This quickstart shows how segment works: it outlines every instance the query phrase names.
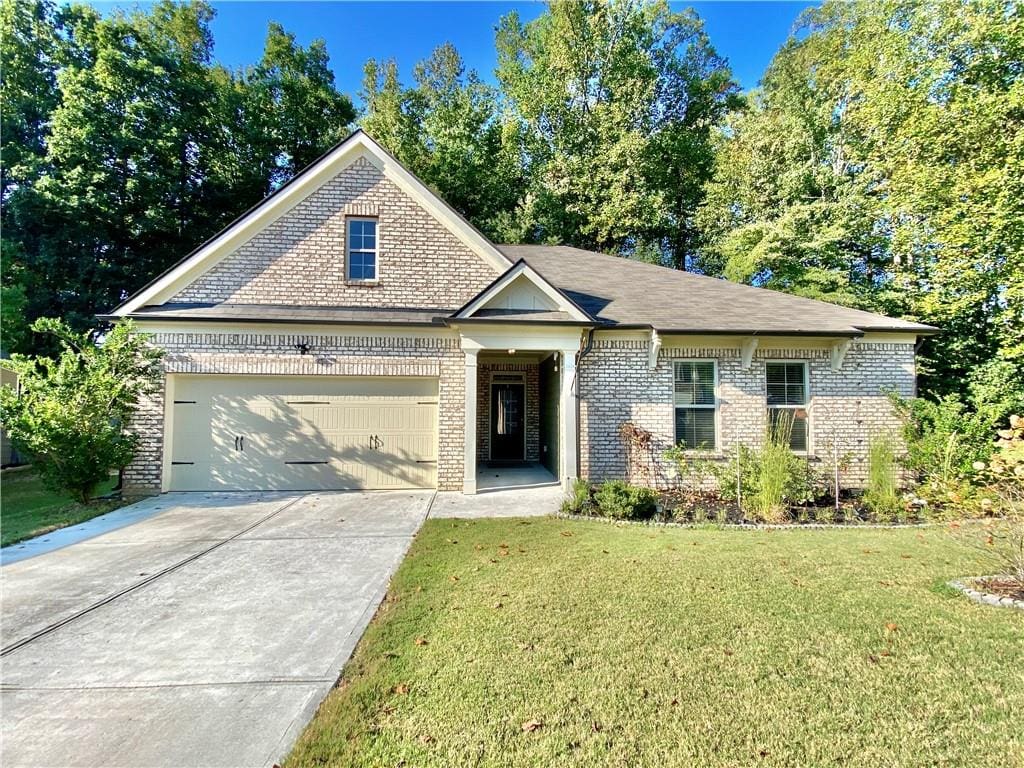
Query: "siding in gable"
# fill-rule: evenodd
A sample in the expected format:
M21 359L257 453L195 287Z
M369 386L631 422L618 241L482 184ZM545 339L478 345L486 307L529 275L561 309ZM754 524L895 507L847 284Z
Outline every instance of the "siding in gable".
M169 302L381 307L459 308L496 278L498 273L367 160L362 157L172 298ZM345 222L346 215L379 216L379 283L372 285L346 285L344 263Z

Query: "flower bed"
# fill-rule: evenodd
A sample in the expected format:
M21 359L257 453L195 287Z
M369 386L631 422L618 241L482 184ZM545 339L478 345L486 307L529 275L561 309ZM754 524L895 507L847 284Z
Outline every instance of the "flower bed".
M993 576L985 576L949 582L949 586L962 592L970 599L979 603L1000 607L1015 608L1019 610L1024 610L1024 591L1014 580Z

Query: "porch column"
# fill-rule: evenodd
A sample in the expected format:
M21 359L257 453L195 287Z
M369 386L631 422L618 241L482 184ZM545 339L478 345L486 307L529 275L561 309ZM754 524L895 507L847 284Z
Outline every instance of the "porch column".
M476 494L476 438L477 416L477 362L478 350L472 348L468 349L464 348L465 361L464 444L464 471L463 494Z
M576 404L573 389L576 384L577 369L576 364L576 349L563 349L560 354L561 382L559 404L559 410L561 429L560 474L559 480L566 491L570 489L573 481L578 477L577 450L578 430Z

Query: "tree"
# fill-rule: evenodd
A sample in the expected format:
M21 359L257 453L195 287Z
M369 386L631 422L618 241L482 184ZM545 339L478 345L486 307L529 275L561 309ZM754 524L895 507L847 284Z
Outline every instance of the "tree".
M131 461L139 437L126 429L142 395L155 390L159 382L161 352L149 346L144 335L136 333L129 322L117 324L98 345L60 320L41 318L32 325L33 332L53 334L62 349L58 358L13 355L10 360L0 360L0 365L19 374L19 393L10 387L0 387L0 419L11 440L31 461L48 487L70 493L79 502L88 503L98 484L108 478L112 469L122 468Z
M294 36L276 22L270 22L260 63L244 70L237 78L240 100L239 108L243 125L237 126L249 150L241 154L246 160L255 159L264 186L263 195L268 194L315 160L332 145L344 138L356 116L355 108L347 96L337 91L324 40L316 39L306 49L297 44Z
M522 149L529 185L522 217L529 240L554 241L626 254L643 251L656 260L684 269L694 245L692 215L701 198L712 160L712 129L735 99L736 86L725 62L715 53L694 11L672 12L666 2L596 1L579 3L552 3L538 19L523 25L515 12L503 18L497 34L498 78L511 115L522 125Z
M45 4L13 0L0 17L5 32L20 44L4 47L4 169L12 157L16 161L3 181L3 287L25 293L25 320L57 313L78 331L95 326L95 313L108 310L312 161L343 135L355 114L350 101L335 89L322 40L303 48L277 25L271 25L262 62L243 73L230 72L212 62L211 6L198 0L182 3L163 0L144 11L118 12L106 17L86 5L56 10ZM24 332L13 335L21 351L44 340Z
M1024 12L1017 3L1001 0L944 0L928 4L863 0L851 3L830 1L807 13L797 34L779 51L747 110L732 113L720 138L714 175L698 220L703 238L701 261L706 270L736 279L922 320L940 326L944 333L925 342L920 359L923 391L938 396L958 392L999 400L988 405L974 401L1001 419L1024 403L1024 165ZM985 383L998 377L1004 385L998 393Z
M407 88L401 84L395 61L366 63L362 95L367 109L361 125L377 140L467 218L495 239L508 239L509 217L521 200L523 189L522 167L516 152L517 144L513 126L502 119L496 90L482 82L476 72L468 71L453 44L445 43L414 68L414 86Z

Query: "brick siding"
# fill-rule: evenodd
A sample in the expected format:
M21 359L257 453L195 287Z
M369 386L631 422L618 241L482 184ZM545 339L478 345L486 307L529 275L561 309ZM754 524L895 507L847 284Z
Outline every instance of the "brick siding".
M176 295L170 302L194 302L320 306L459 308L497 277L498 272L470 249L363 157L359 159ZM345 263L346 216L378 216L378 280L374 285L346 283Z
M463 475L464 376L463 355L455 335L435 337L390 337L386 336L219 333L157 333L152 341L167 352L164 362L165 373L263 375L427 376L439 379L437 482L440 490L461 490ZM162 469L164 393L162 389L144 400L131 427L141 438L135 460L125 470L125 488L130 492L159 492ZM312 352L301 356L295 346L305 342Z
M913 344L855 342L848 352L840 371L833 371L827 349L758 349L748 370L742 368L739 349L662 348L655 370L648 369L648 344L647 340L599 339L580 365L580 413L581 475L596 480L626 477L628 461L618 428L629 420L653 434L651 460L632 468L634 481L649 481L662 486L677 484L674 467L660 457L674 442L673 361L680 359L714 359L718 367L719 451L730 451L740 444L760 445L766 426L765 362L774 358L808 361L809 372L812 461L831 466L834 448L842 460L841 485L861 488L867 477L867 442L874 433L887 432L898 440L900 423L888 399L889 391L908 397L914 394L915 373Z

